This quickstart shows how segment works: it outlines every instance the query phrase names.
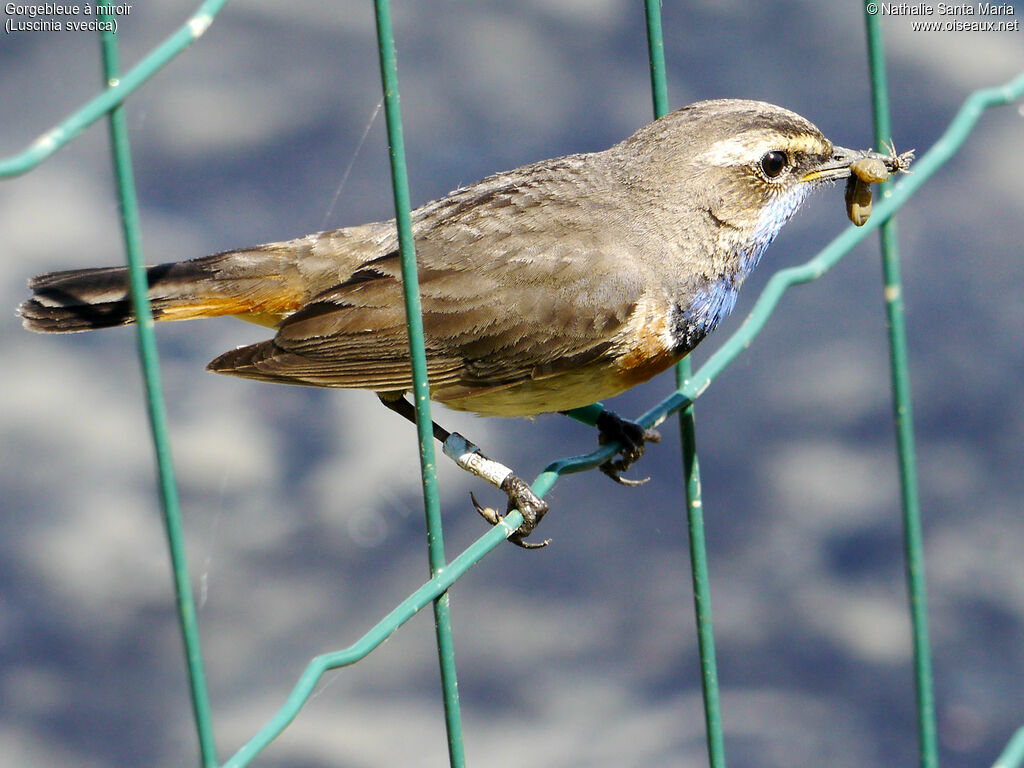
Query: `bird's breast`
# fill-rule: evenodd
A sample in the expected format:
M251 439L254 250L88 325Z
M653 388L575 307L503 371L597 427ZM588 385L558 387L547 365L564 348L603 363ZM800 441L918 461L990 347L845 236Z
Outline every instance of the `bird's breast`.
M614 347L613 360L614 378L626 388L646 381L669 367L688 352L680 343L674 320L675 311L673 303L668 297L645 297L635 308Z

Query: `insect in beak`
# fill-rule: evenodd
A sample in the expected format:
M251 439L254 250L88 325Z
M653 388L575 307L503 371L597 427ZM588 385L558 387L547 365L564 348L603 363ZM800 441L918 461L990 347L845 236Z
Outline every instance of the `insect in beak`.
M834 181L846 178L845 200L848 218L857 226L862 226L870 219L872 204L872 193L869 184L886 182L891 174L907 172L914 155L914 149L897 155L894 145L890 143L888 155L871 150L861 151L851 150L841 147L835 147L830 161L803 176L800 180L804 182Z

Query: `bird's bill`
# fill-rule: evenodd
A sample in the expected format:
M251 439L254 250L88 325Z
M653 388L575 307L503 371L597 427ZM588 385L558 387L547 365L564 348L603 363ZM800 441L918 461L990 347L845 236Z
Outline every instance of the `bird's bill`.
M859 160L868 159L875 159L883 161L891 174L902 169L899 158L871 150L853 150L837 146L833 148L832 158L799 179L802 182L836 181L848 178L852 175L851 165Z

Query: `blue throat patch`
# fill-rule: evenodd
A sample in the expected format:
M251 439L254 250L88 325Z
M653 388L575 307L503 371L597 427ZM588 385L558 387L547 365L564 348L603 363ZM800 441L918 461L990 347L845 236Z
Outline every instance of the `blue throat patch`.
M743 281L757 265L761 257L783 226L801 206L811 190L811 184L799 184L785 194L777 197L764 206L761 211L749 242L739 247L734 255L736 269L708 282L694 293L688 306L676 306L677 314L673 322L673 335L675 339L677 354L684 354L695 347L705 336L716 328L721 320L732 312L735 306L739 289Z

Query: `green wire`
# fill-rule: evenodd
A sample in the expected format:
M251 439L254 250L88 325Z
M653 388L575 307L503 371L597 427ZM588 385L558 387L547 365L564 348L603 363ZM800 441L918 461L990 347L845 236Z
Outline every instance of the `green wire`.
M889 218L880 227L885 308L888 323L891 381L901 487L906 575L911 615L920 765L924 768L938 768L938 754L932 666L929 639L924 547L913 432L912 403L900 262L895 220ZM892 139L885 61L878 15L865 11L869 63L871 75L875 144L879 150ZM890 185L887 181L881 188L883 199Z
M194 717L197 729L202 762L207 768L218 765L195 607L191 589L179 502L168 433L166 410L162 390L157 349L153 327L154 323L147 294L148 285L143 263L137 199L123 107L117 105L109 111L109 122L115 171L120 198L123 230L126 247L132 299L136 320L139 357L144 380L167 538L172 566L177 607L188 672ZM119 61L116 34L111 31L100 31L105 79L108 86L114 87L118 81ZM100 15L101 20L112 20L112 16Z
M420 453L422 484L426 518L430 572L434 578L446 568L434 449L424 337L410 209L410 204L399 98L396 55L388 0L375 0L376 18L386 121L388 136L405 305L414 385L413 392ZM444 592L434 602L435 629L442 683L450 762L453 768L461 768L465 763L463 739L450 615L449 596Z
M1024 762L1024 728L1020 728L1013 735L1001 754L997 759L992 768L1019 768Z
M726 765L713 625L712 606L705 537L699 460L697 455L695 417L692 401L680 409L678 415L681 438L686 510L694 603L698 640L708 753L711 768L722 768ZM654 116L657 120L669 111L660 0L646 0L645 5ZM690 358L685 358L676 365L676 388L685 387L692 374Z

